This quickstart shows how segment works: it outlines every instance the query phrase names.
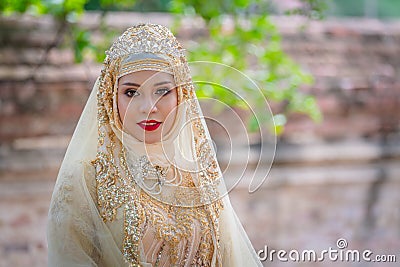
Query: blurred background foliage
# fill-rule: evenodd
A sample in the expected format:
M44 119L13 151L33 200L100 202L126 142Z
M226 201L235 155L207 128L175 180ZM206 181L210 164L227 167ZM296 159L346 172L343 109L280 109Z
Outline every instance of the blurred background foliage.
M59 28L55 41L49 49L62 45L73 48L75 55L75 60L80 63L90 56L100 63L104 58L104 52L118 33L108 28L103 19L98 26L105 40L94 42L90 30L78 26L79 17L85 12L93 10L100 11L104 19L107 11L166 12L174 13L175 21L173 29L177 30L185 17L202 17L209 36L197 37L187 48L190 61L207 61L223 63L245 73L258 84L259 90L252 86L243 85L242 90L248 105L259 107L265 106L265 97L270 102L276 103L274 111L274 122L272 130L278 134L283 131L288 115L292 113L301 113L307 115L316 122L321 120L322 116L313 96L303 93L299 88L312 84L313 80L312 76L306 72L283 51L281 45L281 36L268 15L282 13L306 16L310 19L321 19L328 15L341 15L372 16L386 18L400 15L397 0L325 0L299 0L295 8L281 10L275 5L280 1L264 0L215 0L208 2L197 0L117 0L2 0L0 4L0 10L3 17L17 13L27 13L35 16L50 15L58 22ZM199 97L209 97L216 98L231 106L242 108L248 107L242 98L235 97L228 91L206 83L199 83L197 92ZM225 84L226 79L234 83L237 75L222 70L217 74L211 66L203 72L212 74L214 83ZM258 130L260 123L271 122L269 114L261 112L249 122L250 130Z
M352 1L344 0L333 0L331 6L329 13L330 15L341 16L367 17L383 19L392 19L400 17L400 2L397 0L350 0Z

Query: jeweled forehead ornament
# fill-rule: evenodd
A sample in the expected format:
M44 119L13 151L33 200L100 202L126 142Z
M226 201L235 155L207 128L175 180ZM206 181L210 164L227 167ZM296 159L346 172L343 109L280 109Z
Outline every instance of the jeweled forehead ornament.
M180 44L168 28L161 25L153 24L140 24L129 28L116 40L108 51L106 51L106 60L112 60L132 54L149 53L165 55L171 58L179 59L184 58L184 50Z

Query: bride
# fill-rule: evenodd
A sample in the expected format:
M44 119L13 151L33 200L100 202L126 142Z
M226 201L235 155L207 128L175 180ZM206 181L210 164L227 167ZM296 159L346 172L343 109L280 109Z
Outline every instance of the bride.
M257 266L261 264L230 203L207 128L201 112L182 47L168 29L160 25L140 24L128 29L116 40L108 51L101 74L94 86L68 148L58 176L51 202L48 219L48 251L49 266Z

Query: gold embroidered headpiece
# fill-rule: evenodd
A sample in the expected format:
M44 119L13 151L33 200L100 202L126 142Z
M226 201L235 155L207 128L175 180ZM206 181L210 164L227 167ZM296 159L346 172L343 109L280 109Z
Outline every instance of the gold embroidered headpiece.
M123 57L132 54L148 53L159 54L164 54L170 57L179 59L184 56L184 50L173 34L165 26L154 24L139 24L130 28L129 28L116 40L108 51L106 51L107 59L111 61L119 57Z
M127 29L112 45L106 53L106 58L104 62L103 75L113 74L113 77L104 77L103 85L107 85L108 88L104 88L105 91L111 90L110 86L117 81L119 77L140 70L153 70L166 72L174 76L175 83L179 88L178 92L179 102L185 99L189 99L194 97L194 89L191 78L189 69L185 55L185 51L181 45L169 29L161 25L155 24L139 24ZM137 56L139 60L129 60ZM111 83L107 83L108 78Z

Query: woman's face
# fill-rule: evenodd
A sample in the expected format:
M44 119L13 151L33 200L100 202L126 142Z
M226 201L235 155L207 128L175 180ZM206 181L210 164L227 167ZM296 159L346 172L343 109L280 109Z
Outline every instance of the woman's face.
M118 90L117 94L119 115L123 124L124 130L137 139L149 144L161 141L162 137L166 135L171 129L175 120L178 101L176 86L174 80L173 75L167 73L161 72L144 70L132 73L121 77L118 81Z

